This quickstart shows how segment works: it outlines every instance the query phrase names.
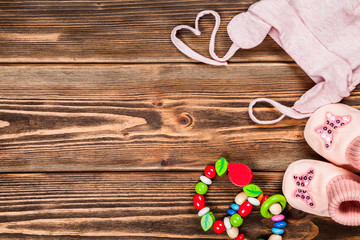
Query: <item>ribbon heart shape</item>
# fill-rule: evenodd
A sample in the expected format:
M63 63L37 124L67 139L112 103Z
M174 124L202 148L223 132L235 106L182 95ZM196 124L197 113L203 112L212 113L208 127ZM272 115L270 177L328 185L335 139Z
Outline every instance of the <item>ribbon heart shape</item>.
M214 65L227 65L226 60L230 58L239 48L234 45L232 45L227 54L223 58L219 58L214 51L216 34L219 28L220 24L220 18L219 14L214 11L210 10L204 10L199 13L196 18L195 23L195 28L191 27L187 25L179 25L173 29L171 35L171 39L174 45L183 53L187 56L195 60L209 64ZM206 58L193 50L189 47L182 41L176 37L177 30L185 29L189 30L198 36L202 35L199 29L199 21L202 16L212 14L215 18L215 25L213 30L211 36L209 47L209 53L213 59Z

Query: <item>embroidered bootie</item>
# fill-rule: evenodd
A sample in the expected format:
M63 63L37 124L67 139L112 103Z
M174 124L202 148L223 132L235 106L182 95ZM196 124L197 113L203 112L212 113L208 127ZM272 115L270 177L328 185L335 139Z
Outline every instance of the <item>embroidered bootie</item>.
M295 208L311 214L330 217L335 221L343 225L360 226L360 177L350 171L337 167L333 164L314 160L299 160L289 165L284 175L283 182L283 192L289 204Z
M360 111L344 104L331 104L320 108L311 116L306 125L304 135L307 142L315 151L326 159L339 166L355 172L360 172Z

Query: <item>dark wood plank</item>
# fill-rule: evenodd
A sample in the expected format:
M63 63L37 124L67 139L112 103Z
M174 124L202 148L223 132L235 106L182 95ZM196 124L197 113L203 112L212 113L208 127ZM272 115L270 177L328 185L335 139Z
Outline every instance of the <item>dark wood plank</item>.
M141 173L62 173L40 174L0 174L0 239L142 239L225 239L226 234L218 235L211 231L204 233L201 229L197 212L192 205L192 197L194 193L194 187L201 173L154 173L145 172ZM285 239L332 239L334 232L341 232L336 239L340 240L351 239L359 239L359 227L347 227L336 224L328 218L317 217L300 212L289 207L286 214L289 224L286 230ZM241 189L231 184L227 177L216 178L206 197L208 205L215 214L216 218L223 218L227 209L232 202L235 196ZM271 225L271 220L262 219L256 210L244 222L242 230L251 240L261 236L268 236ZM260 186L265 193L274 194L281 192L282 173L255 173L254 182Z
M221 156L248 164L255 170L268 171L283 171L292 161L304 158L322 159L313 152L303 139L303 131L306 120L286 119L276 125L264 126L253 123L248 117L247 108L250 101L256 97L270 97L289 106L314 84L296 64L235 64L226 68L189 64L175 65L146 65L44 65L0 66L0 118L3 122L0 131L0 172L43 171L71 171L200 170L205 164L213 162ZM256 114L265 119L276 117L278 113L264 104L256 108ZM358 88L345 103L359 107L359 93Z
M76 1L64 0L54 1L23 0L19 1L0 1L0 62L60 62L64 63L95 62L189 62L193 61L181 54L172 44L170 40L170 32L176 25L187 24L193 25L197 13L203 10L210 9L218 11L222 18L222 24L217 37L216 46L219 56L224 54L232 43L226 32L226 27L231 18L237 14L246 10L255 0L233 0L229 1L201 0L174 1L162 0L149 1L145 0L86 0ZM241 50L232 60L233 62L254 61L292 61L290 57L269 37L259 47L249 50ZM195 37L187 31L180 33L181 37L199 52L208 55L208 44L214 21L210 16L201 21L201 28L204 32L202 37Z

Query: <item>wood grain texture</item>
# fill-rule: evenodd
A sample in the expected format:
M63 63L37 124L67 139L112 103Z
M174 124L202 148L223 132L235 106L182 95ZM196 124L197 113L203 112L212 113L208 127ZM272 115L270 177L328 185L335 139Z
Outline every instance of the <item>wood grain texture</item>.
M188 64L169 65L165 64L138 65L39 65L7 66L0 67L0 118L4 125L0 130L0 172L75 171L190 170L202 170L207 163L212 163L221 156L246 163L255 170L268 171L284 171L289 163L302 158L320 159L305 142L302 133L306 120L286 119L273 126L263 126L252 123L247 112L249 102L256 97L269 97L291 106L313 83L296 64L234 64L226 68ZM256 114L263 119L274 118L278 113L264 104L256 108ZM360 96L356 90L348 101L354 106Z
M203 10L210 9L218 11L222 18L222 24L216 40L216 49L219 56L224 55L232 43L226 32L226 27L233 16L248 9L247 8L257 0L235 0L227 1L205 0L193 0L179 1L157 0L152 1L142 0L85 0L73 1L68 0L50 1L23 0L19 1L0 1L0 62L24 62L28 63L41 62L76 63L101 62L122 63L135 62L193 62L174 47L170 40L170 32L176 25L187 24L193 26L197 13ZM292 61L290 57L269 37L259 46L250 50L241 50L230 60L234 62L255 61ZM214 21L210 16L205 16L200 25L204 35L196 37L186 31L180 32L180 37L192 47L204 55L208 55L208 44Z
M27 174L0 174L0 239L144 239L226 239L226 234L218 235L211 231L204 233L201 228L197 212L192 205L195 184L199 180L200 172L188 173L144 173L71 173ZM285 237L290 240L299 239L307 240L312 239L332 239L335 229L343 234L335 239L340 240L350 239L359 240L359 227L347 227L336 224L328 218L316 217L302 213L288 207L287 214L288 225ZM207 203L214 213L217 219L224 217L227 209L232 202L235 196L241 189L231 184L227 177L216 178L206 197ZM249 239L268 236L272 224L271 220L262 219L256 210L246 218L242 230ZM255 173L254 182L260 186L264 192L271 194L278 193L281 189L282 173Z

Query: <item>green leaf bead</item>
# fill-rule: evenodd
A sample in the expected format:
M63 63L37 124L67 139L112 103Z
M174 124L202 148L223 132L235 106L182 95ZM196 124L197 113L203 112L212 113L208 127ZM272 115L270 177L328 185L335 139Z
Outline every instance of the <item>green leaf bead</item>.
M254 184L250 184L246 186L243 189L244 192L250 197L255 197L259 196L262 192L260 188L256 185Z
M215 218L212 212L208 212L208 213L204 215L201 219L201 225L204 231L208 231L213 225L215 221Z
M243 221L242 217L238 214L233 214L230 219L230 222L232 226L237 227L241 226L243 222Z
M195 189L196 193L202 195L206 194L206 193L208 190L208 186L202 182L198 182L196 185Z
M218 160L215 165L215 169L218 175L219 176L223 176L227 171L228 162L227 161L225 158L222 158Z

